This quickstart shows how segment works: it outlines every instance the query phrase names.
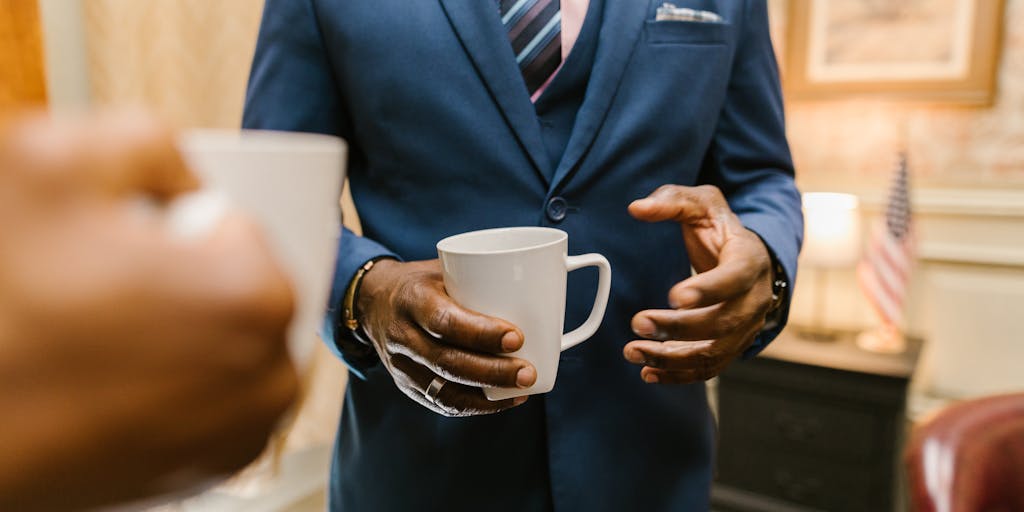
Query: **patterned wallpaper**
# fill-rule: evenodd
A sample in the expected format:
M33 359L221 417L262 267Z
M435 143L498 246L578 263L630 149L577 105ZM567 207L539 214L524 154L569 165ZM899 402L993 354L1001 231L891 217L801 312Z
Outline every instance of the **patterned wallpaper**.
M876 101L789 102L787 106L789 136L802 185L809 189L850 190L880 190L885 187L895 154L904 146L907 151L913 180L918 187L957 188L1024 188L1024 0L1005 0L1004 41L996 102L991 108L931 107L915 107ZM777 49L783 55L783 42L779 36L785 33L787 0L769 0Z

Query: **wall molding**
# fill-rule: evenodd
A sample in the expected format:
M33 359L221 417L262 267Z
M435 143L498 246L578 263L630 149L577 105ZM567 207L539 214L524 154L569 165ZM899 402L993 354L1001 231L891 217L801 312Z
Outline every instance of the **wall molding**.
M948 216L954 215L959 216L1014 217L1024 218L1024 189L965 189L926 188L913 190L911 199L916 214ZM881 212L885 205L887 194L874 191L858 193L854 192L860 199L863 207L867 212Z
M946 189L927 188L916 190L911 194L918 237L918 259L924 262L1024 268L1024 189ZM875 191L859 195L863 210L868 217L876 219L884 213L886 196Z
M988 247L980 248L967 248L963 244L947 243L929 243L920 245L918 252L918 259L925 262L1002 267L1024 268L1024 250Z

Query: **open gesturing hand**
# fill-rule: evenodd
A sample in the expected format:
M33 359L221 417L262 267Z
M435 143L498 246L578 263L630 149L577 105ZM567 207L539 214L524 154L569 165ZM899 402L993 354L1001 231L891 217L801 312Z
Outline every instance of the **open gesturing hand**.
M730 208L719 189L711 186L688 187L667 184L644 199L633 202L628 209L632 216L646 222L674 221L681 224L683 238L696 274L674 286L669 293L669 303L673 309L641 311L632 318L634 333L646 339L633 341L624 347L624 356L628 361L643 366L641 377L647 383L690 383L713 378L751 345L765 324L765 317L772 304L772 268L769 252L760 238L744 226Z

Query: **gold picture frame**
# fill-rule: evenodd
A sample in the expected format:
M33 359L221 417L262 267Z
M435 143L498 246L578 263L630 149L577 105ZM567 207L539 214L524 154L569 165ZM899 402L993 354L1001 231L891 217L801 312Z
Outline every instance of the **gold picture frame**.
M794 100L818 100L857 97L873 97L919 102L979 106L990 105L994 101L1003 29L1004 0L789 0L784 82L787 98Z

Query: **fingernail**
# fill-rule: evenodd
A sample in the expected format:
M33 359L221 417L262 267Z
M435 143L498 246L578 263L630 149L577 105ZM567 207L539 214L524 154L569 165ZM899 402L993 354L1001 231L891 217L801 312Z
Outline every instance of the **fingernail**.
M645 337L650 337L654 335L656 330L655 324L648 317L639 317L633 321L633 329L635 334Z
M519 387L524 388L528 387L534 384L537 377L535 369L531 366L527 366L520 369L517 373L516 383Z
M503 337L501 342L502 348L505 352L513 352L522 347L523 340L520 334L515 331L508 331Z
M646 383L651 384L656 384L660 381L657 375L653 373L649 373L645 375L643 379Z
M626 359L630 362L636 364L641 364L645 362L644 354L640 351L635 349L631 349L626 351Z
M523 404L524 403L528 400L528 396L523 396L515 398L513 402L514 406L518 406Z

